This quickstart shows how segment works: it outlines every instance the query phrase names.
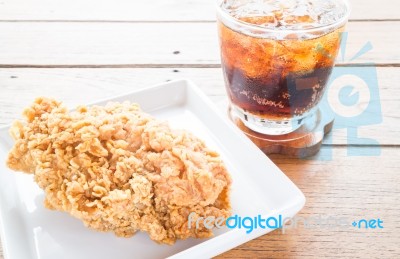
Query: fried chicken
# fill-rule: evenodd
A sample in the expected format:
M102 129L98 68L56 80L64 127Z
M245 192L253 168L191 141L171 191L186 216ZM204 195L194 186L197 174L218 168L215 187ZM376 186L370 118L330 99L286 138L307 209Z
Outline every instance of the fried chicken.
M60 102L45 98L38 98L31 106L24 111L25 122L16 121L9 131L16 143L8 155L7 165L14 170L34 174L35 181L45 192L45 207L66 212L83 221L86 226L101 231L112 231L118 236L129 237L138 231L146 231L151 239L159 243L173 244L177 239L185 239L189 237L210 237L213 231L200 224L197 230L194 221L199 217L228 217L230 213L229 191L231 179L219 155L205 146L204 142L188 132L171 129L166 122L162 122L141 111L137 104L123 103L109 103L105 106L80 107L75 111L69 112ZM194 211L192 225L188 227L188 217Z

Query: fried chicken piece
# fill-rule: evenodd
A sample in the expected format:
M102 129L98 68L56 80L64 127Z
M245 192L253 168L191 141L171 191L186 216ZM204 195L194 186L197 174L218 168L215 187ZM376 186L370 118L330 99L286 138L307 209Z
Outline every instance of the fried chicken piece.
M50 209L65 211L82 220L86 226L101 231L113 231L117 236L130 237L137 231L147 231L151 239L159 243L173 244L177 239L185 239L189 237L209 237L213 232L200 224L197 230L194 222L188 227L188 215L195 211L194 218L211 216L218 217L228 217L230 213L229 191L231 179L219 155L205 146L204 142L188 132L172 130L167 123L161 122L141 111L137 104L123 103L109 103L105 106L79 107L76 111L70 112L59 102L51 99L39 98L23 112L27 122L16 121L10 131L15 143L9 155L7 163L11 169L33 174L36 182L45 192L45 206Z

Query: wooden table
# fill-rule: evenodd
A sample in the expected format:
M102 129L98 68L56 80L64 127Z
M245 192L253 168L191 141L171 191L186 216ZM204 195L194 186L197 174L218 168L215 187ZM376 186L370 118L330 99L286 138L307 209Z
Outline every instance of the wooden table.
M124 0L103 1L95 0L44 0L38 1L0 0L0 125L6 125L19 116L23 107L29 104L36 96L43 95L56 97L72 107L76 105L177 78L189 78L199 85L210 98L217 102L225 97L219 57L213 1L198 0L184 1L173 0L169 1L157 0L138 1ZM373 44L373 50L355 60L339 62L338 66L350 67L365 66L372 62L377 69L383 120L381 124L359 127L359 136L376 139L381 145L354 144L353 138L347 139L346 130L336 130L331 134L331 143L325 143L319 156L306 160L291 159L277 156L270 157L306 195L307 203L299 215L305 217L318 215L361 219L381 218L384 222L384 229L358 229L349 227L342 229L294 229L285 234L277 231L249 242L223 254L221 258L243 258L252 257L275 258L323 258L327 257L376 258L400 258L400 136L400 36L400 3L395 0L366 1L352 0L353 12L347 29L349 33L347 54L352 57L368 40ZM360 151L381 151L381 156L347 156L348 147L356 148ZM328 150L332 150L332 159L322 160Z

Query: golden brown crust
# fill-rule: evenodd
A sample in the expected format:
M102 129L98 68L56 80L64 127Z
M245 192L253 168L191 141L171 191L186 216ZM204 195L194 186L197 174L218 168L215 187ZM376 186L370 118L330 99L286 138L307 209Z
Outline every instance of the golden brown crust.
M33 174L36 182L45 192L45 204L47 208L65 211L82 220L86 226L102 231L112 231L119 236L130 237L137 231L146 231L155 242L172 244L177 239L184 239L190 237L208 237L213 233L202 226L196 230L194 221L188 228L188 217L191 212L196 212L193 218L210 216L219 217L227 217L231 211L228 195L231 179L219 155L206 147L203 141L187 132L171 130L168 124L158 121L140 110L139 105L127 103L110 103L105 106L80 107L75 112L70 112L58 102L52 99L38 98L24 113L26 123L16 121L9 132L16 142L9 155L7 163L9 167L15 170Z

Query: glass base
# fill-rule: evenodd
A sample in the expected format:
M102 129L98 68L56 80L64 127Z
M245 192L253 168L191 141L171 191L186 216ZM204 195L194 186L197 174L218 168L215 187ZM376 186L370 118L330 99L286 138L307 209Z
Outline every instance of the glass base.
M260 133L252 129L245 125L243 120L237 116L235 116L236 113L232 112L232 106L229 107L229 117L236 125L238 127L266 154L282 154L299 158L305 158L314 155L319 151L324 138L331 130L333 126L334 115L327 106L327 103L322 102L310 116L303 118L304 122L298 122L302 125L297 129L289 133L281 135L276 135Z
M250 113L230 103L229 111L231 118L237 118L241 120L245 126L254 131L262 134L273 135L282 135L290 133L296 130L302 126L306 120L310 119L314 114L316 110L315 109L302 116L291 118L293 119L279 120L272 120L261 118Z

